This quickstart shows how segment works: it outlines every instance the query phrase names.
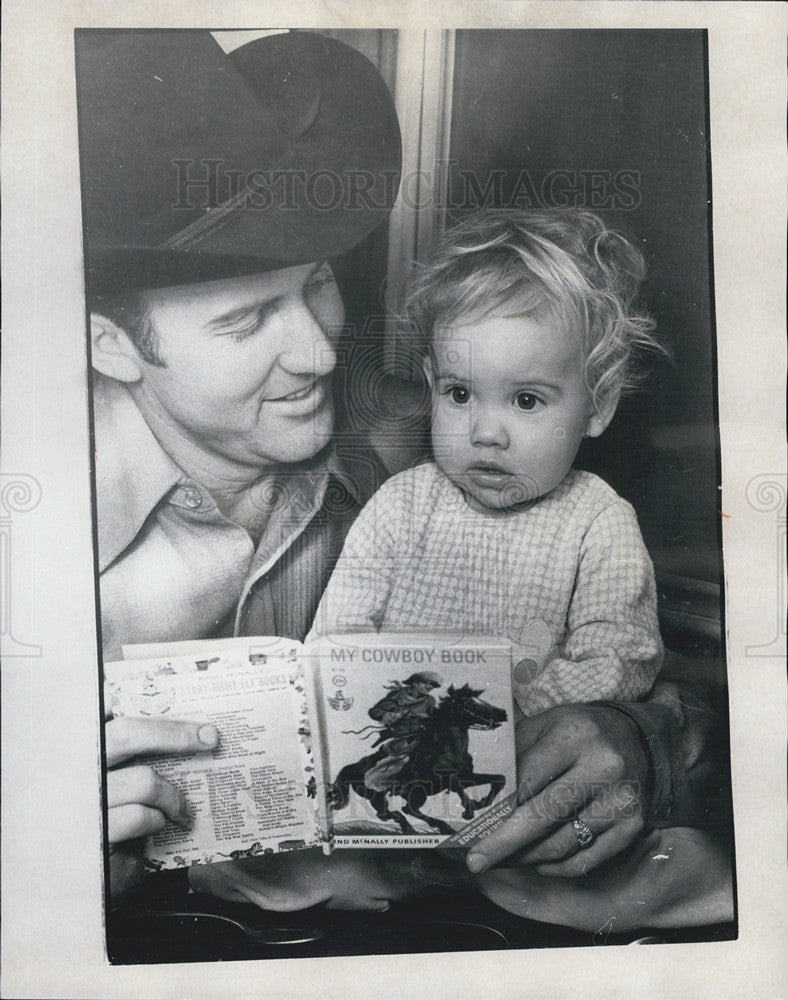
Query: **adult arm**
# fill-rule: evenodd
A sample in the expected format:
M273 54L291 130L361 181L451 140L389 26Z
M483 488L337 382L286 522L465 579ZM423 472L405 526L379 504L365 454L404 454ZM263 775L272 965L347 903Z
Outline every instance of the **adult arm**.
M646 701L633 703L608 703L610 707L627 716L637 728L649 761L649 793L645 819L649 827L687 826L726 833L730 822L729 747L725 722L699 686L686 681L659 679ZM671 665L671 654L667 653L666 672Z
M268 910L294 910L318 904L347 909L384 909L387 900L404 898L430 885L477 887L501 907L529 918L586 929L623 930L639 926L682 926L731 919L731 871L725 835L676 825L662 831L645 827L658 817L653 809L649 771L660 757L651 752L658 740L669 769L664 779L675 816L682 821L710 814L703 801L714 783L710 773L719 767L712 740L718 722L707 703L680 687L660 684L651 699L636 706L640 718L649 722L650 743L626 705L563 705L532 719L520 719L521 761L544 793L540 808L537 791L522 802L514 817L475 847L472 854L484 857L485 872L472 876L461 855L447 857L440 852L342 851L326 859L316 852L296 852L281 857L254 859L189 869L192 887L228 899L251 901ZM623 843L611 864L599 864L582 878L584 864L562 871L541 866L563 862L524 860L548 832L566 823L544 823L545 802L573 814L572 795L586 800L610 787L640 789L638 816L630 812L622 819L634 820L630 847ZM568 849L578 855L574 833Z
M384 911L391 901L403 899L431 886L456 887L474 885L474 878L467 872L462 857L449 857L437 851L363 849L359 850L340 850L327 857L318 850L309 850L189 868L189 881L192 888L232 901L250 902L263 909L284 912L322 905L330 909Z
M471 864L478 872L508 859L538 867L541 874L582 876L629 846L645 829L687 826L726 835L729 818L726 746L723 723L707 700L687 686L659 680L647 700L637 703L606 703L558 707L531 718L518 717L516 728L520 804L515 814L481 843ZM596 841L581 851L571 821L578 815L592 828Z

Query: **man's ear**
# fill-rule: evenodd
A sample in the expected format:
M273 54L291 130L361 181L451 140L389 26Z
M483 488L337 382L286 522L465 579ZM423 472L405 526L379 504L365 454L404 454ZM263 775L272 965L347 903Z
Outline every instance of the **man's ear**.
M616 391L607 394L597 405L588 420L586 427L586 437L598 437L605 431L612 419L616 411L620 398L620 391Z
M92 366L103 374L122 382L130 383L139 381L142 376L139 356L127 333L112 321L98 313L91 313Z

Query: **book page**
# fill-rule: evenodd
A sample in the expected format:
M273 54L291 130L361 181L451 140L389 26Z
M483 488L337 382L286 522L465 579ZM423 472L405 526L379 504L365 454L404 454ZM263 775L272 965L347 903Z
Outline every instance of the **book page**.
M338 636L322 639L314 648L320 680L318 698L326 756L327 795L332 821L332 844L337 847L465 847L489 831L512 811L516 794L510 648L500 640L422 635L379 634Z
M114 715L173 718L213 723L221 734L218 748L201 754L154 756L145 760L183 792L189 805L190 823L185 829L171 822L146 842L146 864L156 870L312 846L317 840L315 812L315 780L303 677L295 643L287 642L247 655L248 642L222 651L210 643L203 654L106 663L108 705Z

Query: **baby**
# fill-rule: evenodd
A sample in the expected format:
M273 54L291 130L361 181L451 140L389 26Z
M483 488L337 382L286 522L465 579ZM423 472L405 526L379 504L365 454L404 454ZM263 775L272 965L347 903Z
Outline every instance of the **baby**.
M391 478L374 496L354 523L319 607L310 637L334 632L385 630L446 630L505 637L514 644L513 692L521 711L529 716L558 704L606 699L633 700L647 695L662 663L653 570L632 507L595 475L571 468L582 439L601 435L611 421L622 393L636 385L638 356L645 350L662 350L652 336L653 321L633 305L645 269L639 252L590 212L577 210L482 210L445 233L415 281L407 311L431 393L433 460Z

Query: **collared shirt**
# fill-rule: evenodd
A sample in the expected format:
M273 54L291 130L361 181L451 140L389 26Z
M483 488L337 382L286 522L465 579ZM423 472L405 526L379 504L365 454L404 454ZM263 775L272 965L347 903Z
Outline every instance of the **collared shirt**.
M120 659L123 644L205 638L236 634L279 635L302 640L308 629L320 596L363 497L376 487L385 474L365 446L356 449L357 463L340 462L333 449L313 465L276 480L270 498L270 512L264 532L256 548L246 530L223 515L206 489L188 476L164 452L123 384L100 375L94 377L94 408L99 570L103 660Z

